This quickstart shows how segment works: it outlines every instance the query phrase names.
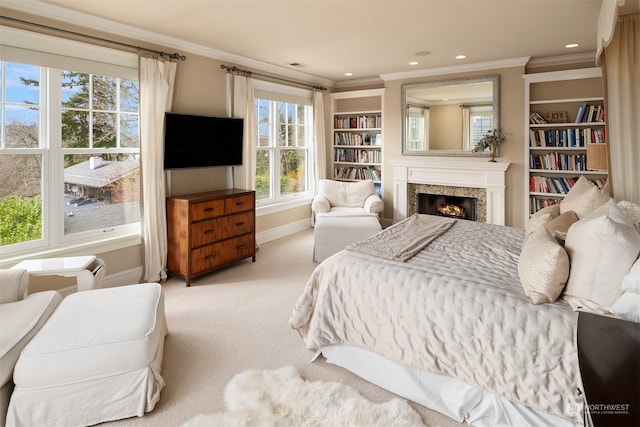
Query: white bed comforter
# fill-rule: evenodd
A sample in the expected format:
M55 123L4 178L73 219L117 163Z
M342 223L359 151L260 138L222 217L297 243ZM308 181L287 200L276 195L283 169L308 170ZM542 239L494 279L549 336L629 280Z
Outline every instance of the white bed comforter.
M565 302L535 305L525 296L518 277L517 266L524 232L520 229L459 220L454 226L405 263L344 250L327 259L314 270L294 308L289 324L301 334L308 349L338 344L349 344L373 351L397 363L438 374L451 376L530 407L582 424L583 401L578 389L582 389L576 347L577 316Z

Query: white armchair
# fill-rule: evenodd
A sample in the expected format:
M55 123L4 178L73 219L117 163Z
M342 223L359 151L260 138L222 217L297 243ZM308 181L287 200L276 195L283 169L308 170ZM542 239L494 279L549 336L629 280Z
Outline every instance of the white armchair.
M29 277L28 271L23 269L0 270L0 408L0 425L4 426L7 408L13 387L13 370L22 350L44 324L62 299L61 295L55 291L38 292L27 296Z
M347 216L352 215L375 214L376 216L384 210L384 205L380 197L375 193L373 180L368 180L353 182L344 182L325 179L320 179L318 187L318 193L314 198L312 204L312 210L315 215Z

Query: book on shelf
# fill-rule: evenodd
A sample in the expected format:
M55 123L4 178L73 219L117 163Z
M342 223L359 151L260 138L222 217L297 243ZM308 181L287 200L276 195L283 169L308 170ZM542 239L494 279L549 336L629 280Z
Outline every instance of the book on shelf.
M559 129L530 129L529 133L530 137L530 147L553 147L576 148L583 148L590 143L602 143L606 142L606 131L604 127L596 128L581 128Z
M533 124L544 124L548 123L547 119L538 112L532 112L530 115L530 123Z
M601 105L596 105L585 103L583 103L579 108L577 113L575 122L577 123L600 122L604 122L604 107Z

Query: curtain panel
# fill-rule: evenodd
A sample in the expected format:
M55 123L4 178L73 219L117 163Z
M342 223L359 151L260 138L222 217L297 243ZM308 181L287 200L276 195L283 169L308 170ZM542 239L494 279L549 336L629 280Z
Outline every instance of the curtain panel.
M605 83L607 126L607 136L609 155L609 177L612 191L617 200L628 200L640 205L640 181L637 170L640 160L640 14L619 16L609 44L605 46L600 58L603 68Z
M142 236L144 248L144 279L148 282L155 282L166 279L167 238L166 229L166 194L163 164L164 157L163 144L163 131L164 113L171 110L177 64L175 62L152 56L140 55L139 61L140 107L140 137L142 197Z

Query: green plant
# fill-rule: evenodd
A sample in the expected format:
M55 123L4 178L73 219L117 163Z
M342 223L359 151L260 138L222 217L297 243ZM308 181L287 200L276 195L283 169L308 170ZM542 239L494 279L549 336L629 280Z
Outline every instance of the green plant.
M40 239L42 236L42 206L40 194L34 197L25 197L12 195L4 198L0 201L0 246Z
M494 129L487 132L487 134L482 137L472 151L476 152L485 151L488 147L493 153L498 145L502 143L505 138L500 129Z

